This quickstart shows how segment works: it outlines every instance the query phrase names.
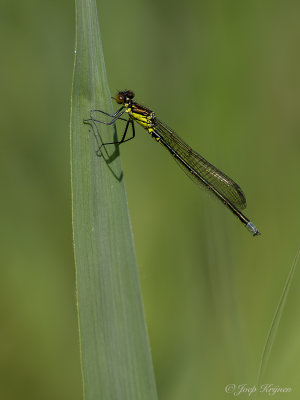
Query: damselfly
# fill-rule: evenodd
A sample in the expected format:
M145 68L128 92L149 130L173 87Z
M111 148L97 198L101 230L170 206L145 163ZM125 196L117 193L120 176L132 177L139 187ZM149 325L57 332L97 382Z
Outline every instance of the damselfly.
M92 118L90 121L97 122L108 125L114 124L117 120L126 120L126 126L120 141L104 143L100 146L111 144L120 144L132 139L135 137L135 129L134 122L136 122L144 128L156 141L164 146L169 151L176 161L193 181L205 187L219 199L232 211L254 236L261 234L255 226L240 210L246 208L246 200L243 192L239 186L230 178L210 163L188 145L170 128L158 119L153 111L141 105L134 101L134 93L129 90L118 92L115 98L116 102L122 106L112 115L101 110L92 110L95 112L99 112L112 118L110 122L106 122ZM132 137L126 137L130 125L132 129ZM124 114L128 114L128 119L121 118Z

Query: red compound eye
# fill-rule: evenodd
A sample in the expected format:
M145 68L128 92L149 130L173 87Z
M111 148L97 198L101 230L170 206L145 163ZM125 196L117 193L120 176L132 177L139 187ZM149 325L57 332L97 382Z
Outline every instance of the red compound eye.
M124 95L122 93L118 93L116 97L116 101L119 105L120 104L124 103L125 99Z

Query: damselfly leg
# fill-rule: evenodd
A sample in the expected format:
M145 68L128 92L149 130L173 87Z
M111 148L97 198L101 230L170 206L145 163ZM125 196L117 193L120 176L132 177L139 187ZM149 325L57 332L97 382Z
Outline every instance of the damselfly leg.
M85 123L93 122L94 123L99 123L107 125L111 125L115 123L117 120L121 120L126 122L126 124L121 140L109 142L102 143L99 147L97 151L97 155L101 155L101 148L104 146L113 144L117 144L119 145L132 139L135 137L135 128L133 119L130 117L127 119L121 117L126 111L123 106L120 109L115 112L117 113L111 114L107 113L101 110L91 110L90 112L90 116L91 118L87 120L84 120ZM108 122L103 121L93 118L92 113L94 112L99 112L112 118L112 120ZM131 125L132 131L132 136L128 138L126 138L127 133L128 131L129 125Z

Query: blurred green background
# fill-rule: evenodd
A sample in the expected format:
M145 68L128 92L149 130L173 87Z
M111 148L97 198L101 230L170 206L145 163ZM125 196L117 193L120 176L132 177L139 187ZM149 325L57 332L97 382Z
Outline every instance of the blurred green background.
M228 383L254 385L264 343L289 270L299 245L300 195L299 175L300 165L299 69L300 3L295 1L205 1L188 0L183 3L165 0L120 2L98 2L103 44L108 76L112 93L127 88L135 91L137 100L155 110L162 120L175 129L189 144L240 184L249 202L246 213L263 234L254 239L231 213L192 184L163 149L138 128L135 141L122 145L121 152L159 396L163 400L230 398L223 390ZM74 43L74 2L70 1L5 0L0 5L1 59L1 173L0 364L0 400L82 399L75 293L75 278L72 248L69 151L69 119ZM300 360L299 275L297 271L275 341L264 382L293 389L288 399L298 399L300 387L298 380Z

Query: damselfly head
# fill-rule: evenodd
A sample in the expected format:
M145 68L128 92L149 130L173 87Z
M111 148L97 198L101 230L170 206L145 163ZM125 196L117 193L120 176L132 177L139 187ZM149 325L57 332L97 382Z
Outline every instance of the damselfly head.
M131 90L127 90L125 91L121 91L117 94L115 99L118 104L122 104L126 103L134 98L134 92L130 91Z

